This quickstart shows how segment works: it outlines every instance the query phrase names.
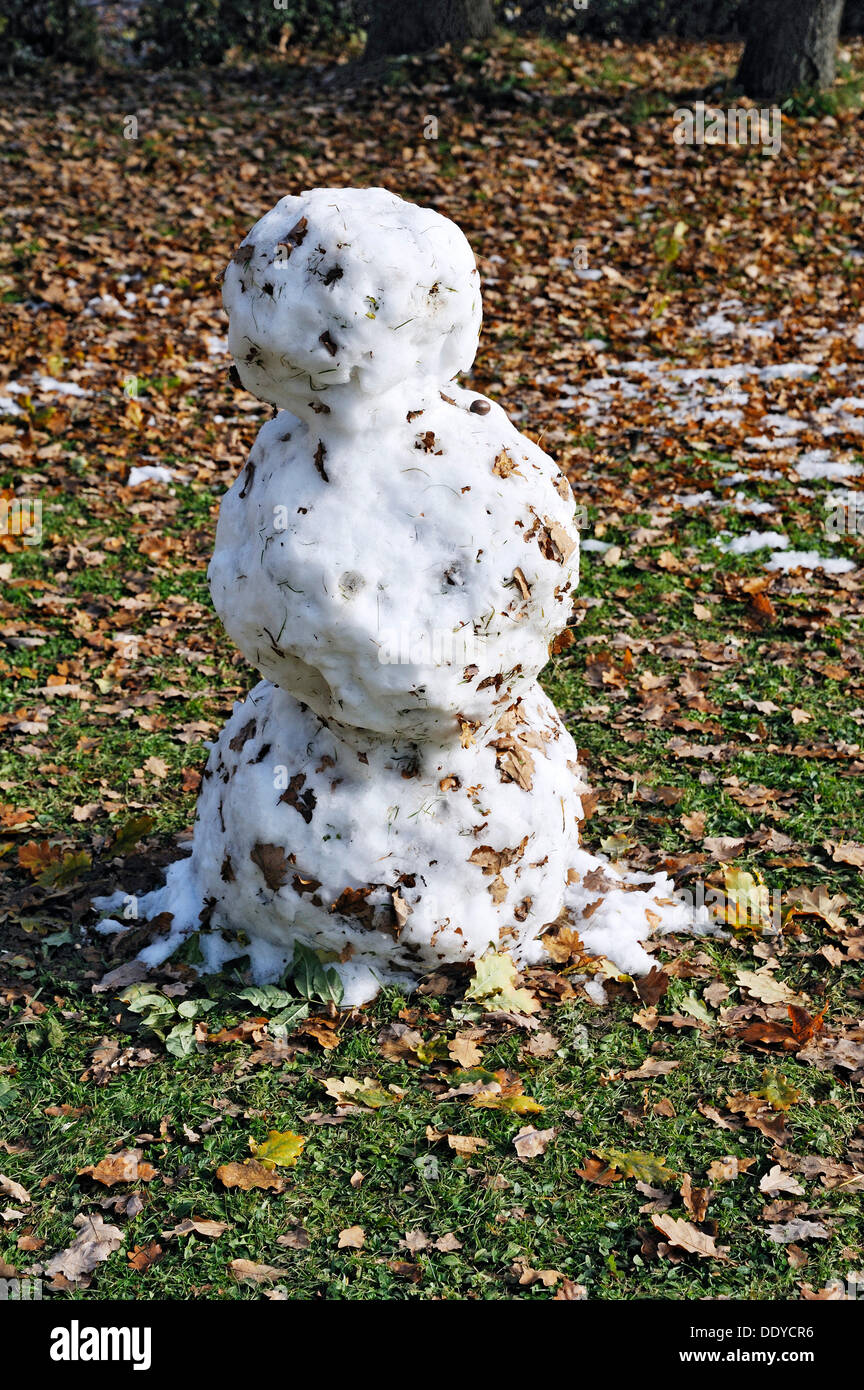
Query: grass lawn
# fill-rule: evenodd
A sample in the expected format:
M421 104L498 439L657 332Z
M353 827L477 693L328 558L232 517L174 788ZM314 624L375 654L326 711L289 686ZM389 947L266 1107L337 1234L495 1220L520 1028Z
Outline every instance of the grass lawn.
M863 1268L864 755L859 744L864 696L861 568L765 570L769 552L729 553L728 536L779 530L792 548L861 562L862 534L827 537L824 520L838 481L796 471L800 453L826 446L861 466L853 377L860 372L860 131L844 100L785 113L783 154L682 149L669 140L671 112L733 65L723 47L608 49L508 39L504 47L397 66L387 88L308 90L302 68L226 77L207 94L190 78L70 78L59 120L35 83L19 84L0 266L5 319L0 382L19 381L15 413L0 416L0 488L42 500L42 544L0 536L1 729L0 802L0 1263L36 1273L73 1242L82 1213L117 1228L110 1255L78 1280L56 1275L54 1298L543 1299L797 1299ZM151 1004L92 986L134 955L137 943L85 934L93 892L153 887L190 826L208 740L256 677L233 652L210 607L205 578L219 498L239 470L266 410L228 382L216 278L242 232L285 190L327 183L384 183L459 220L475 246L486 285L486 329L471 384L497 397L568 471L589 538L569 645L542 678L578 743L593 790L584 843L640 869L668 868L684 888L764 885L778 896L782 927L659 942L650 983L613 979L603 1008L587 998L567 957L524 977L540 1008L524 1018L464 998L470 975L436 977L409 999L390 989L363 1011L339 1011L314 998L280 1029L287 1000L247 998L244 973L199 979L191 950L150 976ZM682 421L659 388L620 388L632 358L680 367L747 367L739 419ZM224 1164L243 1163L273 1130L304 1136L295 1164L268 1168L270 1188L226 1186ZM561 404L562 391L600 377L617 383L592 415ZM137 1155L113 1186L81 1171L126 1149ZM175 481L128 488L128 468L144 461L175 469ZM586 281L573 266L574 243L614 273ZM739 330L713 337L704 317L725 302ZM862 47L844 59L843 92L860 90ZM795 378L759 372L795 359L813 369ZM80 383L80 397L38 385L38 376ZM123 140L123 116L140 111L141 139ZM435 143L421 135L429 111L442 127Z

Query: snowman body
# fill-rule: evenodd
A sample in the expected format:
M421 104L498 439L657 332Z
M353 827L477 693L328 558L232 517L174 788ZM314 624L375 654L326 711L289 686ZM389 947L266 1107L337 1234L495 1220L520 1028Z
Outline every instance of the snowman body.
M277 407L222 504L209 579L214 604L230 637L264 679L235 710L211 752L202 784L191 856L170 868L165 886L145 900L146 913L171 912L172 933L143 953L154 963L196 928L211 967L236 954L238 932L259 979L278 977L298 941L336 957L348 1003L363 1002L388 978L407 982L443 963L476 960L489 950L509 950L522 963L541 956L543 929L567 914L626 970L646 969L650 961L638 943L670 912L669 881L628 880L579 850L582 783L574 743L537 681L554 637L566 626L578 577L578 541L571 488L552 460L514 428L501 408L452 381L474 361L481 315L478 275L469 244L453 222L380 189L322 189L283 199L250 231L225 273L230 348L244 385Z

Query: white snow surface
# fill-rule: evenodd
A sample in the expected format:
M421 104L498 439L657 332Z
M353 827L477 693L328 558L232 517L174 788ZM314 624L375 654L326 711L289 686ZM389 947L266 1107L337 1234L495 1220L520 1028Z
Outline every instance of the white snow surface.
M126 487L135 488L149 481L155 481L169 483L173 481L175 476L175 471L161 465L143 465L131 467Z
M171 929L141 953L156 965L197 929L208 970L248 953L257 980L277 979L292 957L295 940L335 954L349 1005L364 1002L387 980L409 983L444 962L473 961L493 947L524 963L542 958L541 932L555 922L573 924L587 947L631 974L651 969L643 943L654 930L703 929L663 875L628 874L579 848L582 781L575 744L537 681L552 638L566 626L578 577L578 534L571 488L552 460L516 429L499 406L450 382L474 360L481 314L479 281L470 246L453 222L380 189L320 189L283 199L249 233L225 274L230 347L245 385L280 409L262 428L242 472L222 502L209 580L214 603L229 634L265 678L235 710L211 751L201 788L191 855L170 866L165 884L138 904L142 919L172 913Z

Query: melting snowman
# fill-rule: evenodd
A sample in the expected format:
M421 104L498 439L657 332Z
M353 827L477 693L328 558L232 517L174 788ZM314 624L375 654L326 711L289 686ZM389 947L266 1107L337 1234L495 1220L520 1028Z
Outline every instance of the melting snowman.
M537 681L554 639L566 626L578 577L578 538L571 487L552 460L513 426L500 406L453 381L473 364L481 320L480 279L469 243L451 220L380 189L319 189L282 199L249 233L228 265L224 286L230 347L242 385L278 410L260 431L244 469L222 502L209 578L213 602L230 637L264 678L235 711L212 750L203 779L191 855L170 867L165 884L139 905L143 917L172 913L171 931L143 952L152 965L198 930L208 969L247 952L258 980L276 979L292 959L295 940L335 957L347 1004L362 1003L389 980L409 984L436 967L506 950L523 965L544 957L542 934L552 923L571 923L588 950L635 974L651 968L641 943L655 928L683 928L689 917L665 876L626 875L579 849L582 781L574 742Z

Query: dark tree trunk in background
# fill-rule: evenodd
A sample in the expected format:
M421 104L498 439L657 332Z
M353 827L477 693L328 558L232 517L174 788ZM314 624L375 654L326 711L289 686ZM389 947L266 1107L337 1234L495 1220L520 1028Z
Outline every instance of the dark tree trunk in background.
M495 24L490 0L372 0L365 58L370 60L389 55L422 52L452 41L456 43L489 37Z
M751 0L746 43L735 81L749 97L780 101L796 90L828 88L834 82L838 36L844 0Z

